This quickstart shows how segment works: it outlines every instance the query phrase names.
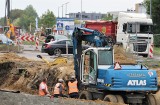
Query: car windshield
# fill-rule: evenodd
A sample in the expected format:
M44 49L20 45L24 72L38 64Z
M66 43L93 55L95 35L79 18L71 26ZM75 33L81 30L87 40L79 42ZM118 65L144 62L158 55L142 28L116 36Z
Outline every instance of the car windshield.
M63 35L55 35L55 40L65 39L69 39L65 36Z
M73 45L71 40L62 40L60 41L55 42L52 44L66 44L66 43L70 46L72 46Z

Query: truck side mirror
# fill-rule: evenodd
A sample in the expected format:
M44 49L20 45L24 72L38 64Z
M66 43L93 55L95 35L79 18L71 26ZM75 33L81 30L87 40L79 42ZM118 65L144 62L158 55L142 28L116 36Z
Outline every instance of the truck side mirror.
M123 30L122 30L125 34L127 29L127 24L125 22L123 25Z

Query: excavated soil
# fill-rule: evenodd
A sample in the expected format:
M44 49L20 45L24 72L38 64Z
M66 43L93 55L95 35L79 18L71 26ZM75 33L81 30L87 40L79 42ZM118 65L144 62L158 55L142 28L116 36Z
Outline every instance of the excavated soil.
M52 90L58 78L62 78L65 80L66 80L70 77L69 76L74 74L74 72L73 61L70 61L69 63L61 65L57 65L49 67L46 63L42 61L38 61L30 60L24 57L21 57L17 55L14 53L7 53L0 56L0 89L12 90L16 90L27 93L36 95L38 93L38 89L40 82L43 79L41 78L47 77L48 79L48 81L49 91L52 92ZM134 58L131 55L125 54L121 47L115 46L114 48L115 58L115 62L119 62L121 64L136 64L136 62ZM158 77L160 77L160 69L157 69ZM156 93L160 96L160 92Z

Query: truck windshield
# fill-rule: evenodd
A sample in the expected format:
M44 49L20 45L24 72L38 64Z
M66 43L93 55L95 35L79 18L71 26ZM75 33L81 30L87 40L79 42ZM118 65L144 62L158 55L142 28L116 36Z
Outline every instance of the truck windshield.
M130 33L138 33L145 34L152 33L152 29L153 25L149 24L137 23L128 23L127 32Z
M101 65L112 65L113 63L113 58L112 51L106 50L99 50L98 53L98 64Z

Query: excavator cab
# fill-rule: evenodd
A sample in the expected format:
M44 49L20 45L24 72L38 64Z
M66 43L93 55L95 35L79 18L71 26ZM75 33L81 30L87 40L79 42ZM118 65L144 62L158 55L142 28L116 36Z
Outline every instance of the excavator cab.
M99 67L104 68L104 67L108 68L114 64L113 57L113 52L112 48L108 47L93 47L91 48L90 48L84 51L82 55L81 56L81 62L80 66L81 64L80 71L80 78L82 82L82 84L87 85L91 84L93 85L97 85L97 77L98 69Z

